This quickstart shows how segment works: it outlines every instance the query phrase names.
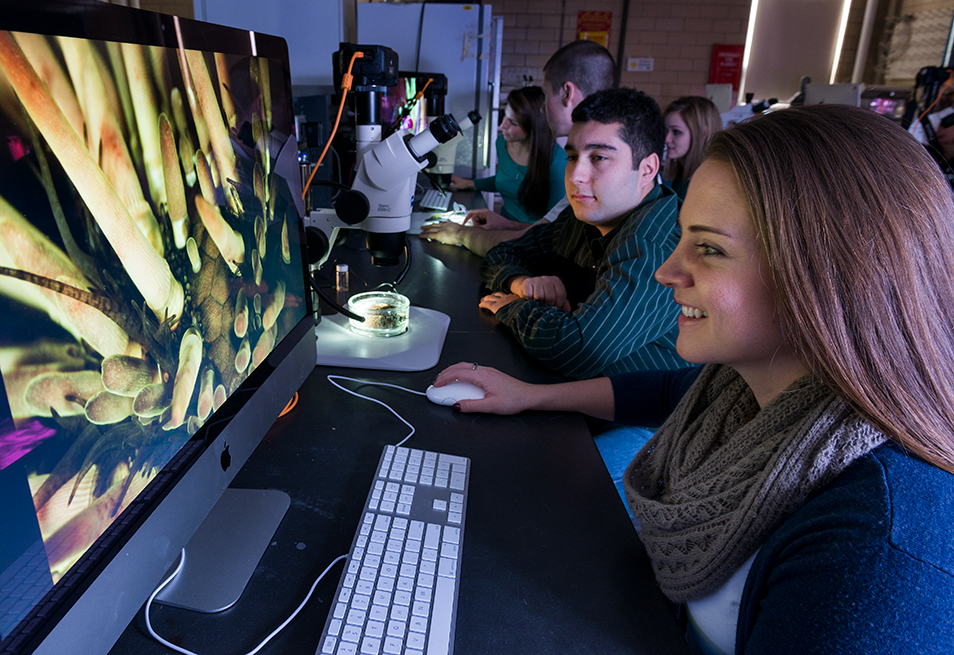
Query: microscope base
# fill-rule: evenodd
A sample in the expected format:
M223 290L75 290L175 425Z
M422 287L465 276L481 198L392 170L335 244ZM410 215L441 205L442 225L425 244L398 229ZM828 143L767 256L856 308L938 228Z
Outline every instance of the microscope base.
M409 330L403 334L392 337L371 337L358 334L350 329L349 319L342 314L324 315L315 330L317 339L317 364L338 367L383 370L410 371L423 371L437 365L450 321L449 316L437 311L411 306L409 316Z

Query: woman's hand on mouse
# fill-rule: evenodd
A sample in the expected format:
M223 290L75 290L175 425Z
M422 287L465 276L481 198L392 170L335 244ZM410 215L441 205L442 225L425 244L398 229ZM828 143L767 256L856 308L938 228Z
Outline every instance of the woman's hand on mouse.
M529 410L554 411L576 411L607 420L613 420L615 413L615 401L611 378L604 377L550 384L532 384L520 381L491 367L477 365L471 362L460 362L439 373L434 383L437 387L456 381L468 382L482 388L486 397L478 400L462 400L454 406L454 410L466 413L477 412L510 415Z
M511 415L532 408L532 399L536 385L522 382L491 367L476 366L472 363L463 362L454 365L439 373L433 385L439 387L452 382L459 381L471 383L483 389L485 398L477 400L461 400L454 406L455 410L465 413L478 412L505 415Z

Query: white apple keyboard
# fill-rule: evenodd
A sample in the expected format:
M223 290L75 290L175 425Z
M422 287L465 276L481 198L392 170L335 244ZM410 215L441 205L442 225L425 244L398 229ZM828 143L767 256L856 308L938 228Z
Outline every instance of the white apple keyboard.
M430 189L425 191L419 203L419 207L427 209L433 209L441 211L448 211L451 201L451 196L436 189Z
M470 462L469 458L388 445L383 452L349 553L348 564L342 575L319 644L317 655L449 655L453 652L460 563L469 482Z

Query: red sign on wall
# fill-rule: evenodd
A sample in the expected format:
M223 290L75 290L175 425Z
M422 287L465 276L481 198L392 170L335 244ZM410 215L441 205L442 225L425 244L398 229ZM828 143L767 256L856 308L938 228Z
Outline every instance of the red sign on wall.
M740 86L744 49L743 45L714 44L710 67L709 84L731 84L734 92L738 92Z
M611 25L612 12L606 11L578 11L577 40L590 40L598 43L604 47L608 47L608 41Z

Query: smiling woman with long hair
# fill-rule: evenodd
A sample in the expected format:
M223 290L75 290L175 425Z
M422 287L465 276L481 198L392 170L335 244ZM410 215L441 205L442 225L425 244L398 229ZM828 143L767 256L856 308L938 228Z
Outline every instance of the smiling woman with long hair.
M527 385L490 368L456 365L439 374L436 385L457 378L483 387L485 399L459 402L459 411L574 410L632 425L662 425L629 466L624 477L627 497L663 593L687 609L689 637L702 653L836 653L841 654L950 653L954 634L954 328L949 314L954 302L954 200L949 186L921 144L891 121L867 110L838 105L817 105L768 113L713 136L680 212L681 242L655 275L682 308L677 349L682 358L705 366L677 371L627 374L557 385Z

